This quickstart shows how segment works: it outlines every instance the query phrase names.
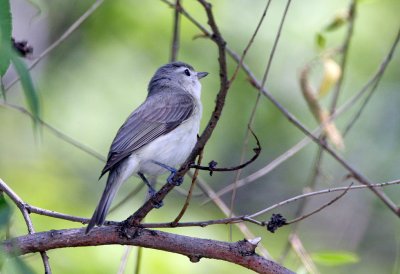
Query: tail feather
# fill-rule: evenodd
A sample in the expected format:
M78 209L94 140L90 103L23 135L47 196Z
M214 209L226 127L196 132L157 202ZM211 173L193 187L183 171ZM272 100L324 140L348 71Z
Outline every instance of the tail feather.
M85 233L88 234L93 227L97 225L97 226L101 226L104 222L107 214L114 198L117 192L123 181L118 171L114 170L115 171L110 171L107 181L106 185L99 203L90 221L89 222Z

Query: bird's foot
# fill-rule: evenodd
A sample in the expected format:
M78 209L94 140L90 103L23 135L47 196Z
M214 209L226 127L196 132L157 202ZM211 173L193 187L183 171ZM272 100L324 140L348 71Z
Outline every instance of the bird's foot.
M177 172L177 170L173 171L171 171L171 173L169 177L167 178L167 182L176 186L178 186L182 184L183 182L183 178L181 177L177 178L179 179L174 179L175 176Z
M156 192L154 188L149 188L148 191L149 198L151 201L154 208L158 208L157 209L162 207L163 205L163 201L157 201L153 200L154 195L155 197Z
M176 186L178 186L182 184L183 180L183 178L174 179L175 176L177 172L178 171L174 168L164 164L157 161L152 161L153 163L158 165L162 167L171 172L170 176L167 178L167 182Z

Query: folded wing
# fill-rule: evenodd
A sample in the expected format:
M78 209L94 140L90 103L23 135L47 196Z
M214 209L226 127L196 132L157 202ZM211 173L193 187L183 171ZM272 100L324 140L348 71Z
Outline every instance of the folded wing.
M111 146L108 156L107 162L101 174L100 178L118 164L134 152L157 138L170 132L189 118L195 109L194 99L186 92L180 90L171 92L163 92L160 94L154 94L147 98L145 102L134 111L127 119L118 132Z

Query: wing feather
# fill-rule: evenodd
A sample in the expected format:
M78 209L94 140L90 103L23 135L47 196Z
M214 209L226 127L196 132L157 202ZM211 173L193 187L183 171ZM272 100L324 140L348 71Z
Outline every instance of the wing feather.
M100 177L118 164L134 152L157 138L170 132L188 119L196 108L193 97L183 90L179 90L171 92L163 92L149 96L144 103L137 108L127 119L118 132L112 143L108 156L107 162L102 172Z

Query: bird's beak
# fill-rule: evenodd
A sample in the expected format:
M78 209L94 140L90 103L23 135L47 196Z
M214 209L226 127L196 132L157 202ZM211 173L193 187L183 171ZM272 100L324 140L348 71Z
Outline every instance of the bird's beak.
M197 72L197 76L199 80L200 79L205 77L210 73L206 72Z

